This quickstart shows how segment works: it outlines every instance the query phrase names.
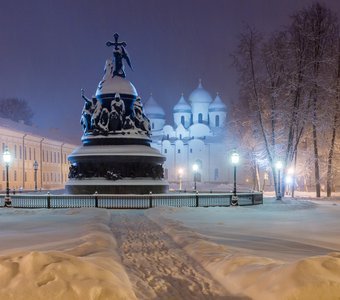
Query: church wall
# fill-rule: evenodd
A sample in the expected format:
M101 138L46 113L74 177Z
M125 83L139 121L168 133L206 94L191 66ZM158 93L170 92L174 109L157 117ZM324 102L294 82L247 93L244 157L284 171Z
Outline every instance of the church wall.
M163 127L165 124L165 120L163 119L153 118L150 125L152 130L159 130L163 129Z
M190 126L191 120L191 113L183 112L177 112L179 113L174 113L174 122L175 126L179 126L181 124L186 128L188 128ZM182 116L184 119L184 124L182 124Z
M218 127L224 127L226 124L226 113L221 112L217 111L215 112L209 112L209 126L213 128ZM216 116L218 116L219 120L219 126L216 126Z
M209 103L194 103L192 106L192 112L193 122L194 124L199 123L199 114L202 114L202 123L207 124L208 124L209 119L208 118L208 113Z

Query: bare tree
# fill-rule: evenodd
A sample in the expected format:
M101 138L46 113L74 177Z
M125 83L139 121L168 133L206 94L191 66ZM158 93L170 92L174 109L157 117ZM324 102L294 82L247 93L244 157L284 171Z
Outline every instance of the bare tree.
M331 66L334 65L334 38L337 34L337 20L333 13L328 9L317 3L293 15L291 25L285 30L271 34L267 40L263 41L261 35L249 27L241 36L238 49L234 57L235 64L240 74L241 96L246 99L253 114L249 114L249 125L257 129L258 134L257 139L265 151L272 172L276 193L284 194L285 188L285 174L289 166L296 167L299 147L302 138L307 139L311 137L313 148L314 173L316 190L316 194L319 198L321 192L320 179L320 148L319 143L329 136L328 124L332 129L337 128L338 113L330 118L326 116L326 111L331 107L332 112L339 110L339 98L331 105L324 107L320 105L329 99L331 87L334 80ZM276 170L274 164L277 159L283 160L285 169L280 183L280 190L277 190ZM333 131L333 139L331 139L331 146L335 143L336 132ZM249 145L249 154L254 153L254 147ZM328 168L331 168L332 159L328 159ZM322 143L322 153L326 149ZM333 157L333 153L329 153L329 157ZM329 169L329 177L333 172ZM333 120L332 125L328 120Z
M14 121L24 121L25 124L30 125L32 124L32 118L34 114L27 101L22 99L14 98L6 98L4 99L0 99L0 117L6 118L10 119Z

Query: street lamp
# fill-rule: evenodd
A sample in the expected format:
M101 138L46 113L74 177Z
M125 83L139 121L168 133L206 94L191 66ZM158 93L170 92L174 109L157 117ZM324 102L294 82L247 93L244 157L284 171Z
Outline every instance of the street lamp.
M34 177L35 189L35 193L37 190L37 176L38 166L38 162L35 160L33 164L34 172Z
M281 180L280 176L280 172L283 166L282 162L281 161L277 161L276 164L276 168L278 172L278 176L277 191L277 195L276 200L280 200L282 199L281 192L280 180Z
M183 169L181 168L178 169L179 183L179 189L181 192L182 188L182 183Z
M193 166L194 176L194 190L197 191L197 173L199 169L199 168L198 164L194 164Z
M11 155L8 149L8 147L6 147L4 152L3 155L3 159L5 163L6 169L6 191L5 202L5 206L9 206L11 205L11 201L9 193L9 164L11 160Z
M238 200L236 186L236 173L237 165L239 162L239 154L234 150L231 156L231 162L234 166L234 179L233 194L231 202L231 205L236 206L238 205Z

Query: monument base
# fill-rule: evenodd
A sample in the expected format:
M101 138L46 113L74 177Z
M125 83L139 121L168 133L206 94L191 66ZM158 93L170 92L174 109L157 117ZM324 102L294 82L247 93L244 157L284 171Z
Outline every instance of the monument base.
M155 194L167 193L169 186L167 181L163 180L148 178L144 178L122 179L113 181L103 178L101 179L97 178L95 179L69 179L65 186L67 193L72 194L93 194L96 192L99 194L148 194L151 192Z

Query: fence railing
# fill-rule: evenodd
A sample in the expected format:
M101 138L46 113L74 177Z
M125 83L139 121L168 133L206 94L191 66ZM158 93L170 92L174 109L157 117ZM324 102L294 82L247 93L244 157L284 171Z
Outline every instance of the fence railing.
M86 195L55 195L47 194L43 195L39 194L24 195L24 194L11 195L11 206L15 208L66 208L93 207L119 209L144 209L154 207L166 206L177 207L202 207L225 206L231 206L231 201L232 193L181 193L177 194L160 194L138 195L127 195L123 194L119 195L106 195L102 194ZM254 192L252 193L238 193L238 205L242 206L251 205L263 204L263 193ZM4 200L5 195L0 195L0 207L3 207L5 203Z

